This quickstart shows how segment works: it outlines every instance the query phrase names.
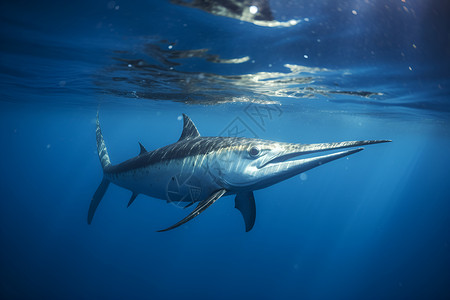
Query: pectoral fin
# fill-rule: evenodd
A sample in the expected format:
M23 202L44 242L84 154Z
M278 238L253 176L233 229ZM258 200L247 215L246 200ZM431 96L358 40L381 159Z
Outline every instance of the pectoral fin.
M189 207L195 203L193 202L188 203L185 207L184 205L184 209L188 208Z
M226 193L226 189L220 189L214 193L208 198L207 199L200 202L199 203L197 207L187 216L183 219L177 223L165 229L157 231L160 232L167 231L175 228L180 226L189 221L198 215L206 209Z
M249 192L237 193L235 200L235 208L237 208L241 213L243 217L245 222L246 232L250 231L254 225L256 216L256 207L253 192Z

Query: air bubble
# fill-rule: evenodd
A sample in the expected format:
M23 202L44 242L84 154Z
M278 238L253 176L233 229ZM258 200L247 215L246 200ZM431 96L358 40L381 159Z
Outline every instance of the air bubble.
M253 5L249 7L249 10L251 14L256 14L258 11L258 7Z

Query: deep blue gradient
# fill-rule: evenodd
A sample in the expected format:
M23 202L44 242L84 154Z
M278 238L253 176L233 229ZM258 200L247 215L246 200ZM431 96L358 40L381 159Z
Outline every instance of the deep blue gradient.
M0 6L0 132L2 140L0 151L0 299L425 299L450 299L450 71L449 4L444 1L316 1L270 1L276 20L302 19L299 25L287 28L267 28L160 1L65 1L3 1ZM234 207L234 197L223 197L194 220L170 232L155 233L183 218L190 211L141 194L130 208L125 208L132 193L111 184L90 226L86 221L90 200L102 178L95 142L95 118L97 110L112 163L117 163L139 154L138 141L150 150L175 142L182 131L181 113L187 113L204 136L227 135L232 125L240 124L244 136L287 142L308 143L371 139L392 139L392 143L367 146L362 152L325 165L256 193L257 216L254 229L246 234L241 214ZM202 57L172 58L170 50L186 50L203 49L224 59L249 56L249 61L239 64L216 64ZM265 71L273 76L263 84L244 80L247 73L253 79ZM285 64L307 67L306 71L291 75Z

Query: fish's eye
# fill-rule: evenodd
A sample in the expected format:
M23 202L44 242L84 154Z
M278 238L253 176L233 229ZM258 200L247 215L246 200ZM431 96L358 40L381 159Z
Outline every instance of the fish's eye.
M261 152L259 148L255 146L251 147L249 151L249 155L252 157L258 157L260 153Z

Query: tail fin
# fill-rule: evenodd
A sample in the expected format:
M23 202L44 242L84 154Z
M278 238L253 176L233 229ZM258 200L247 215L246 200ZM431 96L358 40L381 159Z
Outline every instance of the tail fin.
M108 187L110 182L105 178L103 178L102 181L96 191L91 201L88 213L88 216L87 220L88 224L91 224L93 217L98 206L106 191Z
M96 130L96 137L98 154L103 170L111 165L109 157L104 140L102 134L99 122L99 115L97 111ZM88 224L91 224L94 214L109 185L110 181L104 177L103 177L102 181L96 191L91 201L88 213L88 217L87 220Z
M107 150L102 134L99 121L99 115L97 111L97 116L96 123L97 127L96 128L96 133L97 149L100 161L103 169L111 165L110 159Z

